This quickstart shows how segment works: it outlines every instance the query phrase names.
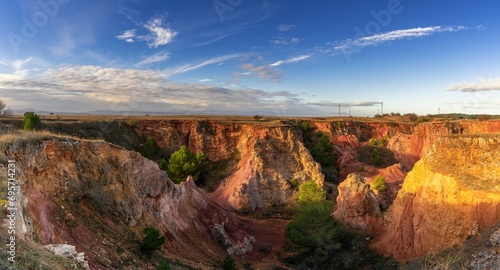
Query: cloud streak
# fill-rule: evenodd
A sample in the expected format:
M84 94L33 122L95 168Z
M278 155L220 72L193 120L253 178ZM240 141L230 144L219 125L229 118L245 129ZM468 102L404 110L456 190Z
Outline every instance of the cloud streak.
M295 63L301 61L305 60L311 57L313 55L311 54L307 55L303 55L292 58L286 60L278 61L274 63L270 64L270 66L274 67L279 66L285 64Z
M469 82L459 83L451 86L447 89L448 91L469 92L493 91L500 91L500 78L490 78L490 79L478 81L476 82Z
M157 63L162 62L169 59L170 55L168 52L159 52L148 57L138 63L137 62L137 66L143 66Z
M253 64L249 63L248 64L244 64L240 67L243 69L248 71L250 72L244 75L252 76L251 75L255 73L258 78L265 79L274 82L281 82L283 75L280 71L272 68L266 65L257 66Z
M438 33L451 32L456 32L469 29L464 26L430 26L428 27L421 27L397 30L354 39L346 39L341 41L327 44L333 48L327 50L328 52L339 53L367 47L372 47L391 42L392 41L414 39L433 35Z
M243 57L247 56L247 54L237 53L239 54L232 54L209 59L197 64L188 64L175 68L171 68L167 70L164 72L167 77L178 74L180 74L196 70L206 66L215 64L219 64L232 59Z

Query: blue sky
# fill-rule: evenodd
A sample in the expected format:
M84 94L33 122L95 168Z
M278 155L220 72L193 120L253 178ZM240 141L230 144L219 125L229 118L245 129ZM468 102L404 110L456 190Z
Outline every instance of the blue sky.
M113 1L91 0L7 0L0 4L0 96L13 110L32 109L56 112L71 112L106 111L122 114L138 112L153 112L195 114L243 114L331 116L338 115L340 104L342 115L371 116L380 111L380 102L384 102L384 112L416 113L420 114L441 113L500 113L500 18L498 14L500 4L496 1L433 1L389 0L385 1L321 0L316 1L282 0L121 0Z

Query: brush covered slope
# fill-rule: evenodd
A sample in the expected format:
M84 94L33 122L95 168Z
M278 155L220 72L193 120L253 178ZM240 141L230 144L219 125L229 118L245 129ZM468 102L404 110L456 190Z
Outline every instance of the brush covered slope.
M408 174L396 199L384 217L384 230L375 241L373 246L382 253L393 256L397 259L404 260L419 257L430 251L438 251L456 244L460 244L466 239L474 235L477 228L484 229L493 225L500 220L500 158L500 134L487 134L485 135L461 135L447 136L439 138L423 158L415 164L414 169Z
M16 161L18 178L21 187L22 217L17 220L21 235L28 240L36 240L43 244L68 243L76 246L79 253L84 251L92 269L148 269L147 265L138 256L142 229L148 226L156 227L167 239L162 249L169 258L203 269L208 269L228 254L242 254L252 249L252 243L256 240L247 232L244 224L213 201L189 179L180 185L175 185L155 163L134 152L103 142L88 141L60 138L42 138L44 139L18 140L5 144L5 156Z

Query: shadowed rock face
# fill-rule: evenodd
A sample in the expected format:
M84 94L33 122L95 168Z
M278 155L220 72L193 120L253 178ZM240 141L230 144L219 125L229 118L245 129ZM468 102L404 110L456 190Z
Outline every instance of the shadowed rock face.
M406 178L402 187L396 199L385 216L385 231L374 241L374 246L377 250L401 260L413 258L423 255L430 250L437 251L460 243L468 237L470 230L479 225L479 229L488 228L500 220L500 158L500 135L468 135L444 137L439 138L422 160L418 162Z
M224 257L227 251L234 253L243 253L251 249L252 236L245 232L245 226L236 218L213 201L189 179L180 185L173 184L154 162L144 158L139 154L102 142L86 142L71 140L52 139L38 142L16 142L7 149L6 153L9 158L16 160L23 200L25 207L23 220L19 220L19 228L24 227L27 239L34 233L43 244L63 243L67 242L76 246L79 252L84 251L90 262L92 268L97 266L106 269L105 264L121 258L115 247L107 247L110 242L117 246L122 245L134 248L141 236L141 229L147 226L154 226L165 235L167 240L164 247L171 256L192 264L197 261L199 267L212 264Z

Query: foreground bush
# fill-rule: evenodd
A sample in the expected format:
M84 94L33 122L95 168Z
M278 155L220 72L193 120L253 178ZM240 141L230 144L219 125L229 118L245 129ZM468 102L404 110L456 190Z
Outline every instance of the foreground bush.
M154 251L159 250L160 250L162 245L166 242L165 241L164 235L163 237L158 230L152 227L146 227L143 231L144 238L143 239L140 246L140 251L144 254L148 256L151 256Z

